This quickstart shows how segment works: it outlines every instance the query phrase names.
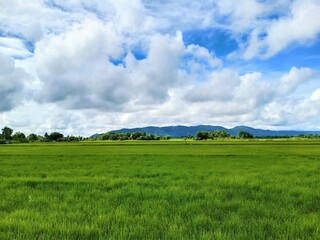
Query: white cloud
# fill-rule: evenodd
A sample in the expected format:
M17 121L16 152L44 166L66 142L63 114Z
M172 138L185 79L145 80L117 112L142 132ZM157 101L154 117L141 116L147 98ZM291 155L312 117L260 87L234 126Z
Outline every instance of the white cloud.
M310 98L312 101L319 101L320 99L320 88L318 89L316 89L312 94Z
M146 31L151 30L156 26L154 20L151 16L146 16L146 11L143 4L140 0L133 0L129 1L123 0L120 0L116 1L112 1L117 13L117 21L127 32L134 31Z
M134 87L132 90L137 97L134 97L139 103L162 102L168 97L168 92L171 87L176 86L180 79L179 60L184 51L184 46L182 42L182 36L179 32L174 36L165 35L167 36L158 35L152 36L150 40L150 45L148 55L146 59L139 61L132 60L127 62L128 64L126 70L132 75L129 77L132 82Z
M0 20L1 24L0 29L8 33L8 34L21 35L25 38L31 41L36 41L40 39L43 35L43 30L47 31L54 28L62 28L65 17L60 13L49 9L45 7L44 3L40 0L26 1L20 0L16 0L8 1L2 0L0 3Z
M167 29L182 30L187 29L191 27L201 28L206 27L211 27L214 23L215 5L215 1L210 0L190 1L186 4L186 2L181 0L171 1L164 1L158 0L150 1L142 0L143 3L148 14L157 20L157 24L159 29Z
M236 89L235 93L235 97L236 101L242 103L242 105L247 105L250 110L255 109L260 107L271 101L275 98L276 94L274 92L272 84L269 81L263 80L263 75L259 72L255 72L246 74L240 76L241 83Z
M0 96L1 96L0 101L0 112L8 111L12 109L18 105L24 97L22 93L23 89L23 81L27 79L26 73L21 69L15 67L15 62L13 58L5 56L0 53Z
M90 21L74 27L71 31L61 35L49 37L37 44L36 57L39 77L44 85L38 100L46 102L53 102L64 101L67 108L90 108L113 109L122 109L124 104L145 104L162 101L167 97L169 88L175 85L179 78L179 58L184 50L181 34L172 37L168 35L164 36L158 34L150 37L148 55L146 59L137 60L130 52L124 60L126 66L113 64L110 59L119 59L125 53L124 38L121 34L112 31L112 26Z
M88 87L94 87L95 79L91 79L91 75L105 63L109 63L106 67L111 67L108 58L118 58L123 54L122 50L119 35L110 25L95 21L86 21L81 24L75 24L71 30L60 35L49 36L36 44L35 58L39 77L42 81L46 90L44 95L40 97L45 101L56 101L63 100L75 94L87 94L82 90ZM100 75L99 79L105 77Z
M245 59L250 59L254 57L258 57L267 58L273 56L289 46L289 45L294 43L303 44L307 44L315 40L320 31L320 2L317 0L305 0L303 1L294 1L290 8L289 14L276 20L270 20L255 28L251 33L249 45L244 54Z
M279 86L279 90L280 94L287 95L287 94L292 92L293 91L303 83L311 79L316 76L316 72L309 68L301 68L299 69L295 67L292 67L289 73L281 77Z
M244 32L255 27L256 22L258 17L262 15L265 11L265 6L258 1L254 0L248 0L242 1L232 0L228 1L222 0L218 0L216 3L218 7L217 11L219 15L223 18L229 18L229 23L227 26L236 32Z
M18 57L25 58L29 57L32 55L25 46L23 42L20 39L16 38L0 37L0 52L8 56L14 57Z
M275 125L290 126L291 129L304 129L300 127L303 126L305 130L307 126L309 130L316 129L320 129L317 127L317 123L319 120L319 106L320 108L319 102L315 104L308 98L293 98L284 100L275 102L275 101L265 106L265 107L261 113L263 117L261 118L265 122L269 122L269 124Z
M268 49L266 56L271 56L283 49L293 42L304 43L308 42L313 40L320 31L320 2L317 0L306 0L304 1L295 1L292 7L291 14L289 17L281 19L275 23L271 24L267 31L268 36L267 36L265 41Z
M186 94L186 99L192 102L218 101L228 101L232 100L236 86L238 86L240 82L239 76L233 71L227 69L223 69L225 70L210 73L204 81L200 83L193 86Z
M203 47L198 46L198 45L191 44L189 45L188 45L186 50L186 54L188 54L188 53L194 56L197 60L202 62L202 65L206 64L210 67L212 68L221 67L223 64L221 60L217 58L211 53L210 54L209 50Z

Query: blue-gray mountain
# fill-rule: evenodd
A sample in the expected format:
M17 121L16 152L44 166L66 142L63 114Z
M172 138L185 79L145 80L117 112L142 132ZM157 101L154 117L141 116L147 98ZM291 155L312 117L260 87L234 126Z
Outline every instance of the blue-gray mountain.
M124 133L143 132L147 134L153 134L161 136L181 137L190 136L195 136L198 131L202 131L211 132L218 130L224 130L233 136L237 136L239 131L244 131L248 132L252 134L256 137L265 137L288 136L297 136L301 134L320 134L320 131L306 131L284 130L280 130L276 131L272 130L257 129L246 126L238 126L230 129L220 126L201 125L197 126L178 126L156 127L152 126L140 128L133 128L129 129L125 128L117 130L109 131L117 133L120 132ZM100 134L95 134L90 137L98 138Z

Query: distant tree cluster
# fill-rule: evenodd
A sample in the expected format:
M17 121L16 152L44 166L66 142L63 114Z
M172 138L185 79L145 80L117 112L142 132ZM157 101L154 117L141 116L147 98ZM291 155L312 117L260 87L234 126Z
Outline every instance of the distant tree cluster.
M195 138L197 140L217 139L226 138L233 138L227 131L223 130L217 130L213 132L209 132L201 131L197 132ZM252 139L253 137L254 136L250 133L243 131L239 131L238 134L238 138L245 139Z
M32 133L27 136L24 133L20 132L16 132L14 133L13 129L12 129L8 127L4 127L1 132L0 137L0 143L11 143L9 142L16 143L39 142L74 142L81 141L83 137L69 136L65 136L62 134L58 132L53 132L49 134L45 132L44 136L38 135L34 133Z
M197 141L198 140L205 140L209 139L224 138L229 138L232 136L229 133L224 130L217 130L213 132L209 132L201 131L197 132L195 137Z
M126 133L118 132L117 133L113 132L108 132L110 133L105 133L100 135L99 140L168 140L172 137L168 136L160 136L152 134L147 134L143 132Z
M297 136L301 138L314 139L320 139L320 134L301 134Z
M238 137L242 139L253 139L254 135L253 137L253 134L250 133L245 131L239 131L238 133Z

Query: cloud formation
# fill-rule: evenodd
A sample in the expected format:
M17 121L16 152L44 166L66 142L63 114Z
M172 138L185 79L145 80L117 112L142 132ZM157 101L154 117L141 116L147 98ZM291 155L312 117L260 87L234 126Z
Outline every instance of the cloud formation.
M258 127L318 128L314 123L319 115L319 84L320 51L309 57L310 48L316 49L319 44L320 22L319 16L320 4L318 0L295 1L285 0L276 2L252 0L244 1L200 0L186 4L183 0L167 1L121 0L117 1L79 0L66 1L58 0L38 0L26 2L21 0L0 1L0 125L12 125L21 130L29 129L40 133L57 128L69 133L89 134L119 127L132 127L150 125L193 124L250 125ZM281 68L275 57L285 53L289 68ZM18 121L22 113L28 116L28 121ZM300 62L294 61L295 56L299 52ZM311 56L314 60L312 66L308 60ZM188 41L184 38L186 31L189 35Z
M291 44L307 44L317 38L317 36L320 32L320 18L319 14L320 8L320 2L317 0L307 0L303 1L293 1L288 14L273 21L270 21L265 24L254 29L251 34L249 44L244 54L245 59L256 57L268 58L278 53L282 50L286 48Z
M8 111L14 108L20 103L23 98L23 90L24 86L23 81L27 79L26 73L21 69L15 67L14 59L6 56L0 53L0 94L1 98L0 103L0 112Z

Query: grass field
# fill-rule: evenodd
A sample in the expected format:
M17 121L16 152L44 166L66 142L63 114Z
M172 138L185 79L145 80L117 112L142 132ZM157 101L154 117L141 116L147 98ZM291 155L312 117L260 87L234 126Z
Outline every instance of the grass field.
M241 239L320 239L320 142L312 141L256 141L193 142L177 141L145 142L106 142L0 145L0 239Z

